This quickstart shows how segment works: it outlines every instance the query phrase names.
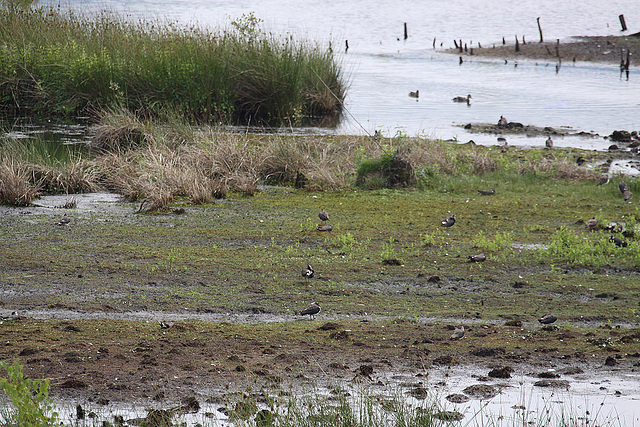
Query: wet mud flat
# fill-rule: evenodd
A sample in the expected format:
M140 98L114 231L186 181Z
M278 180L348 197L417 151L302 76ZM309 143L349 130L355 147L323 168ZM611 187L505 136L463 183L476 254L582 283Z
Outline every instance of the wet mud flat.
M620 64L622 60L626 61L628 51L631 57L630 66L632 68L638 65L634 63L640 54L640 34L625 36L579 36L564 40L545 41L540 44L537 39L527 40L524 44L520 38L518 45L518 51L516 51L515 40L509 40L504 44L494 43L490 45L474 46L467 46L467 51L453 48L444 51L448 53L461 55L462 57L473 56L511 60L539 60L552 63L563 62L590 62Z
M501 185L488 197L473 188L459 192L385 190L377 192L346 191L327 194L270 187L253 197L234 197L206 206L183 206L183 213L139 214L136 204L122 202L114 195L79 195L76 209L60 208L70 196L45 197L27 208L3 208L0 244L4 267L0 275L2 360L21 359L28 377L50 378L52 396L104 406L132 402L140 406L171 408L191 398L219 408L248 388L289 389L363 380L393 386L400 381L393 376L410 374L409 388L419 395L430 370L451 367L470 370L467 387L496 369L504 375L568 369L594 379L615 374L634 375L640 367L637 322L637 267L620 265L597 268L565 266L560 269L532 261L525 250L513 251L506 259L491 253L483 264L469 263L466 256L477 251L469 237L477 227L519 230L537 224L517 237L524 243L538 243L562 224L584 231L576 219L592 217L592 207L572 184L561 187L549 182L531 190L514 215L513 200L521 190ZM613 220L635 211L633 201L623 204L615 186L598 188L599 207ZM317 232L319 208L330 211L333 232ZM314 319L296 314L314 300L324 308ZM558 323L542 326L536 319L549 310L559 311ZM439 224L452 210L458 214L455 226L446 229ZM381 255L391 246L399 263L383 264ZM317 274L311 279L301 277L300 268L312 263ZM424 246L415 237L428 231L437 244ZM463 339L450 339L459 324L466 325ZM67 225L57 225L63 212L72 218ZM573 373L555 378L571 383ZM550 203L549 191L563 204ZM402 209L407 218L395 215Z

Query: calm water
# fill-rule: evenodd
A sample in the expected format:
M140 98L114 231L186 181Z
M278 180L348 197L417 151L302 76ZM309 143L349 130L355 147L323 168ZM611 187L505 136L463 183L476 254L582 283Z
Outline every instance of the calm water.
M209 26L225 26L245 13L253 12L264 21L265 29L278 33L330 42L344 64L350 83L346 104L348 113L337 131L341 133L371 133L378 129L391 136L401 131L411 135L425 135L465 142L471 138L480 143L495 143L495 136L471 135L456 125L472 122L496 122L501 114L510 120L538 126L565 126L606 135L617 129L640 130L640 76L633 67L629 81L621 79L617 65L572 64L565 63L557 75L554 64L520 61L517 68L500 60L470 58L460 67L457 56L436 52L432 46L435 37L437 47L452 47L453 38L488 46L501 42L503 36L512 42L516 33L531 42L539 40L536 18L540 17L545 40L566 39L572 36L621 34L618 14L624 14L630 33L640 31L640 2L632 0L588 0L577 3L571 0L524 0L508 3L483 0L460 0L409 2L327 0L323 1L245 0L238 1L220 0L148 0L128 1L78 0L68 2L72 7L84 10L114 10L134 17L163 18ZM580 139L573 137L555 140L556 146L577 146L602 149L610 144L602 139ZM510 138L509 142L516 145L541 146L545 138ZM452 103L451 97L472 93L472 106ZM420 101L407 97L408 91L420 90ZM403 40L403 22L408 24L409 39ZM344 40L349 40L349 52L344 54Z

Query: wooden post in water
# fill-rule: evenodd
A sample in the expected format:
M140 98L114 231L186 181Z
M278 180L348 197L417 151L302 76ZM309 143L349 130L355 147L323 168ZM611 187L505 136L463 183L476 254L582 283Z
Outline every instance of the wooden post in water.
M435 50L436 44L436 39L434 36L433 43L433 47Z
M556 55L559 59L560 57L559 48L560 42L560 41L561 40L557 39L556 48Z
M625 15L621 14L620 13L619 18L621 24L622 30L620 31L626 31L627 29L627 28L624 16Z
M503 35L502 42L504 46L506 43L505 38Z
M519 42L516 34L515 39L515 52L519 52L520 50Z
M540 23L540 17L537 18L537 22L540 38L540 43L543 43L543 36Z
M454 45L456 49L460 48L458 47L458 43L457 42L454 38L453 42L454 40Z
M348 40L345 40L345 53L347 53L349 48L349 45Z
M462 54L463 51L463 44L461 38L459 41L459 49Z
M523 35L522 38L522 44L525 45L526 45L525 35Z
M406 40L408 37L407 24L405 21L404 26L404 39Z

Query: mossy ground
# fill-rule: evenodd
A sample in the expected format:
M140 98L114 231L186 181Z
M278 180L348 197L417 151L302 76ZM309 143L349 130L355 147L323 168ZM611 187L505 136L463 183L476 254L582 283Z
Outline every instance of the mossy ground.
M607 249L604 263L570 260L534 249L514 249L526 244L548 245L561 228L593 244L609 234L607 230L588 231L582 222L594 216L603 224L623 221L631 230L639 217L635 202L623 202L615 181L599 187L592 181L575 181L499 172L475 176L440 177L419 190L405 189L366 191L313 192L282 187L266 187L254 197L238 196L207 205L184 206L185 214L135 214L136 205L124 203L119 211L66 210L72 221L67 227L54 224L63 210L29 213L29 208L7 209L0 221L0 281L3 309L20 311L61 309L100 313L101 320L38 320L26 318L0 325L4 345L0 351L3 361L20 356L30 375L52 377L53 393L81 393L118 399L153 397L161 391L167 399L194 391L250 381L276 382L321 377L352 377L359 364L370 363L376 370L425 369L439 356L453 356L452 363L479 363L469 352L480 347L501 347L506 360L533 364L568 356L587 365L585 354L595 354L599 364L610 354L620 355L631 370L638 343L640 264L638 240L628 236L629 247ZM110 314L152 310L182 315L186 319L165 330L156 323L116 320ZM193 320L193 314L257 313L264 322L245 324ZM294 314L315 300L323 309L316 321L304 320ZM558 329L542 330L535 320L549 311L559 316ZM463 341L450 342L448 326L464 321L469 329ZM328 210L334 231L324 233L316 231L319 209ZM455 212L458 221L452 228L442 228L439 221ZM487 262L467 263L467 256L484 251ZM317 275L306 281L299 271L310 263ZM335 330L318 330L327 320L338 323ZM523 326L505 326L503 319L523 322ZM476 190L494 188L494 195L482 196ZM83 383L66 384L71 377Z

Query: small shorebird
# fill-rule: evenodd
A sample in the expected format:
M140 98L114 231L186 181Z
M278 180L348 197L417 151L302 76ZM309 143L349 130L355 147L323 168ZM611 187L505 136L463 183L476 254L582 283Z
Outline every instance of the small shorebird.
M71 219L65 213L62 218L57 222L57 225L62 226L67 225L70 223Z
M619 189L623 195L623 197L624 201L628 201L632 196L632 194L629 188L627 183L623 181L622 180L619 184Z
M173 327L174 323L171 321L167 322L163 321L158 321L159 325L160 325L161 329L168 329L172 327Z
M469 104L472 96L469 93L466 97L460 96L455 97L453 98L453 102L457 102L461 103L463 102Z
M602 174L598 181L597 185L604 185L608 183L609 181L609 175L607 174Z
M329 217L327 212L323 209L322 208L318 215L319 219L324 222L329 220Z
M460 326L455 328L451 336L450 335L450 340L457 340L461 339L464 335L465 333L465 329L463 325Z
M456 218L455 214L453 214L449 217L444 219L440 222L441 226L447 227L451 227L455 224Z
M311 304L305 309L299 312L299 315L303 316L305 315L309 315L311 319L316 317L314 316L319 313L321 309L319 305L315 302Z
M553 141L550 136L549 136L545 142L545 147L550 149L553 148Z
M505 137L499 137L498 136L497 141L500 145L501 152L507 152L509 149L509 145Z
M594 217L593 217L586 222L586 227L589 229L594 229L598 226L598 222L594 215Z
M554 323L557 319L557 317L553 314L550 313L546 314L540 318L538 320L539 323L546 325Z
M415 98L419 98L419 90L414 91L416 92L411 91L410 93L409 91L409 97Z
M325 225L317 226L317 231L324 232L328 232L332 230L332 226L329 224Z
M480 189L479 188L478 193L485 196L490 195L496 194L495 193L495 189L485 190Z
M473 256L468 256L469 262L484 262L486 259L486 257L484 253L479 253L481 254L471 255Z
M307 267L303 268L302 271L302 277L308 278L312 278L314 275L314 271L311 266L312 265L307 265Z
M502 127L507 126L508 122L506 118L501 115L499 120L497 124L498 127Z

